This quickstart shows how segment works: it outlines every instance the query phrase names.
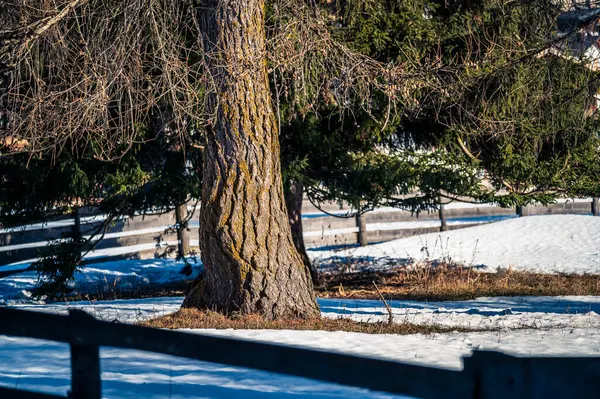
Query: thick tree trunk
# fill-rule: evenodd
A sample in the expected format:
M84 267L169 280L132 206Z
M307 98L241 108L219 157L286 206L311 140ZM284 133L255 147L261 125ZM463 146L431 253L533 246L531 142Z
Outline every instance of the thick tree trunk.
M309 272L314 283L318 280L318 274L316 268L311 262L307 254L303 237L302 214L303 192L303 186L301 182L291 180L288 185L288 189L285 192L288 217L291 229L292 238L296 249L300 255L306 268Z
M283 195L277 125L269 90L265 53L264 0L208 0L202 3L202 27L205 33L206 58L215 86L215 92L209 99L209 112L214 118L207 134L200 219L200 245L205 271L188 293L182 306L216 310L225 314L240 313L257 313L266 318L319 317L319 311L310 277L293 243Z

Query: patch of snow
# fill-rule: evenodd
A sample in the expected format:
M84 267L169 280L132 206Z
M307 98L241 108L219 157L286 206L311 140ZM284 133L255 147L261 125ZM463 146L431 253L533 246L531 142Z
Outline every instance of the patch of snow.
M110 322L118 321L124 323L138 323L143 321L173 313L180 309L183 301L183 297L159 297L155 298L134 299L122 300L94 301L76 301L65 303L64 302L47 304L40 302L9 300L4 303L9 306L25 310L57 314L66 315L70 309L82 310L92 315L97 319Z
M394 322L439 326L451 328L489 329L500 330L526 328L597 328L600 332L600 297L588 296L565 296L561 297L508 297L478 298L473 300L440 302L398 301L388 301L394 316ZM83 310L102 320L132 323L172 313L180 309L184 297L161 297L141 299L105 301L82 301L66 303L36 303L24 300L9 300L5 302L8 306L31 310L65 314L71 308ZM365 322L388 321L388 312L379 300L336 299L318 298L323 317L336 318L342 317Z
M139 244L127 246L98 249L91 251L84 256L83 259L100 259L118 256L133 255L143 252L151 251L156 249L156 243L148 243L144 244ZM0 266L0 271L8 271L25 270L38 259L30 259ZM176 241L162 241L160 246L168 245L175 246L179 243ZM190 246L198 246L198 240L190 240Z
M600 297L588 296L565 296L561 297L508 297L478 298L474 300L440 302L398 301L387 301L391 308L395 322L439 326L453 328L486 329L551 328L600 328L600 317L594 312L600 312ZM379 300L326 299L321 298L319 302L323 316L333 318L343 316L358 321L374 322L388 320L388 312Z
M405 264L423 260L447 260L479 267L486 271L494 271L500 268L509 268L548 273L556 272L571 273L600 273L600 224L596 218L590 216L572 215L541 215L509 219L495 223L439 233L434 233L400 239L378 244L338 251L324 250L312 250L308 253L319 263L357 259L375 266L379 264Z
M74 290L81 294L96 292L108 293L143 288L143 286L173 283L194 279L202 269L202 265L198 259L196 264L192 258L192 273L189 277L180 272L185 262L172 259L157 258L142 260L137 259L99 263L88 265L75 275L75 286ZM37 282L37 276L35 272L31 271L6 277L0 279L0 299L27 299Z

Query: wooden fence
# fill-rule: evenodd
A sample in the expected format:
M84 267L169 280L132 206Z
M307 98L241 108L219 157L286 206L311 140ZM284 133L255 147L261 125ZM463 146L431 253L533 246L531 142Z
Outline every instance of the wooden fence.
M338 246L354 244L358 242L381 242L413 235L440 231L439 212L425 212L418 215L395 209L378 209L363 215L358 221L355 217L341 218L328 215L305 201L303 220L304 239L307 247ZM169 228L176 224L175 211L167 213L153 213L119 220L112 225L104 238L97 246L95 251L88 256L86 262L104 261L116 258L142 258L153 257L158 252L157 248L163 244L178 245L177 237ZM0 229L0 276L26 267L13 264L21 262L25 264L37 258L41 249L49 242L72 232L75 223L73 219L65 218L44 224L40 223L11 229ZM444 212L448 229L462 228L495 221L516 217L515 209L502 208L485 204L475 206L467 204L454 203L446 206ZM548 207L536 206L527 207L522 210L528 215L545 214L592 214L591 199L582 201L563 201ZM105 219L102 215L82 215L80 225L80 234L86 236ZM189 212L194 212L190 218L188 240L192 247L198 247L198 210L190 205ZM324 204L324 211L342 216L348 212L347 206L340 210L340 204ZM8 268L2 266L12 264Z
M472 356L463 358L464 369L459 371L286 346L198 334L194 334L99 321L82 311L71 310L69 316L64 316L6 308L0 308L0 335L23 337L61 342L70 344L72 380L68 399L101 399L101 373L99 347L104 346L146 351L216 363L308 378L350 386L421 398L479 398L483 399L508 398L596 398L600 390L600 358L526 358L509 356L498 352L475 351ZM56 399L65 397L42 393L30 392L0 386L0 397L4 399Z

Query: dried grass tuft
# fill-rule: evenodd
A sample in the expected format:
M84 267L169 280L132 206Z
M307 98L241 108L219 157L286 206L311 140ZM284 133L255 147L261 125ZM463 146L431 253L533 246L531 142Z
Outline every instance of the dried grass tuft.
M338 318L334 319L326 318L317 319L265 320L258 315L233 316L229 317L215 312L192 309L182 309L175 313L140 323L142 326L167 329L243 329L300 330L341 331L374 334L423 334L446 333L453 331L467 332L472 331L481 331L480 329L449 327L434 325L419 325L407 323L367 322L354 321L346 318Z

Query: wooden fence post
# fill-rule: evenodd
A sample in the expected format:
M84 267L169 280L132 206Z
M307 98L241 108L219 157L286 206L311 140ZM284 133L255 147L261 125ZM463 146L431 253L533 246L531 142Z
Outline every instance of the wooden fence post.
M187 208L187 204L186 203L178 205L175 210L176 222L178 225L177 233L178 243L178 257L184 257L190 253L190 245L189 232L187 228L187 224L186 220L188 216Z
M71 377L71 390L69 395L69 399L101 399L101 378L99 346L81 345L71 342L70 347L72 376ZM70 315L74 323L84 323L94 318L83 311L71 310Z
M358 228L358 242L360 246L367 246L369 242L368 241L368 235L366 223L366 220L363 214L357 214L356 217L356 224Z
M528 216L529 212L527 208L527 206L519 205L517 205L516 208L516 212L519 217Z
M600 216L599 198L598 197L594 197L593 196L591 205L592 215L595 216Z
M449 230L448 229L445 210L444 203L443 205L441 197L442 196L438 197L439 214L440 222L441 222L440 229L441 232Z
M101 399L101 385L100 370L99 347L93 346L70 344L72 375L70 399Z
M72 216L74 220L74 224L72 230L72 237L75 241L76 240L80 239L82 235L81 232L81 220L79 211L79 207L75 207L72 213Z

